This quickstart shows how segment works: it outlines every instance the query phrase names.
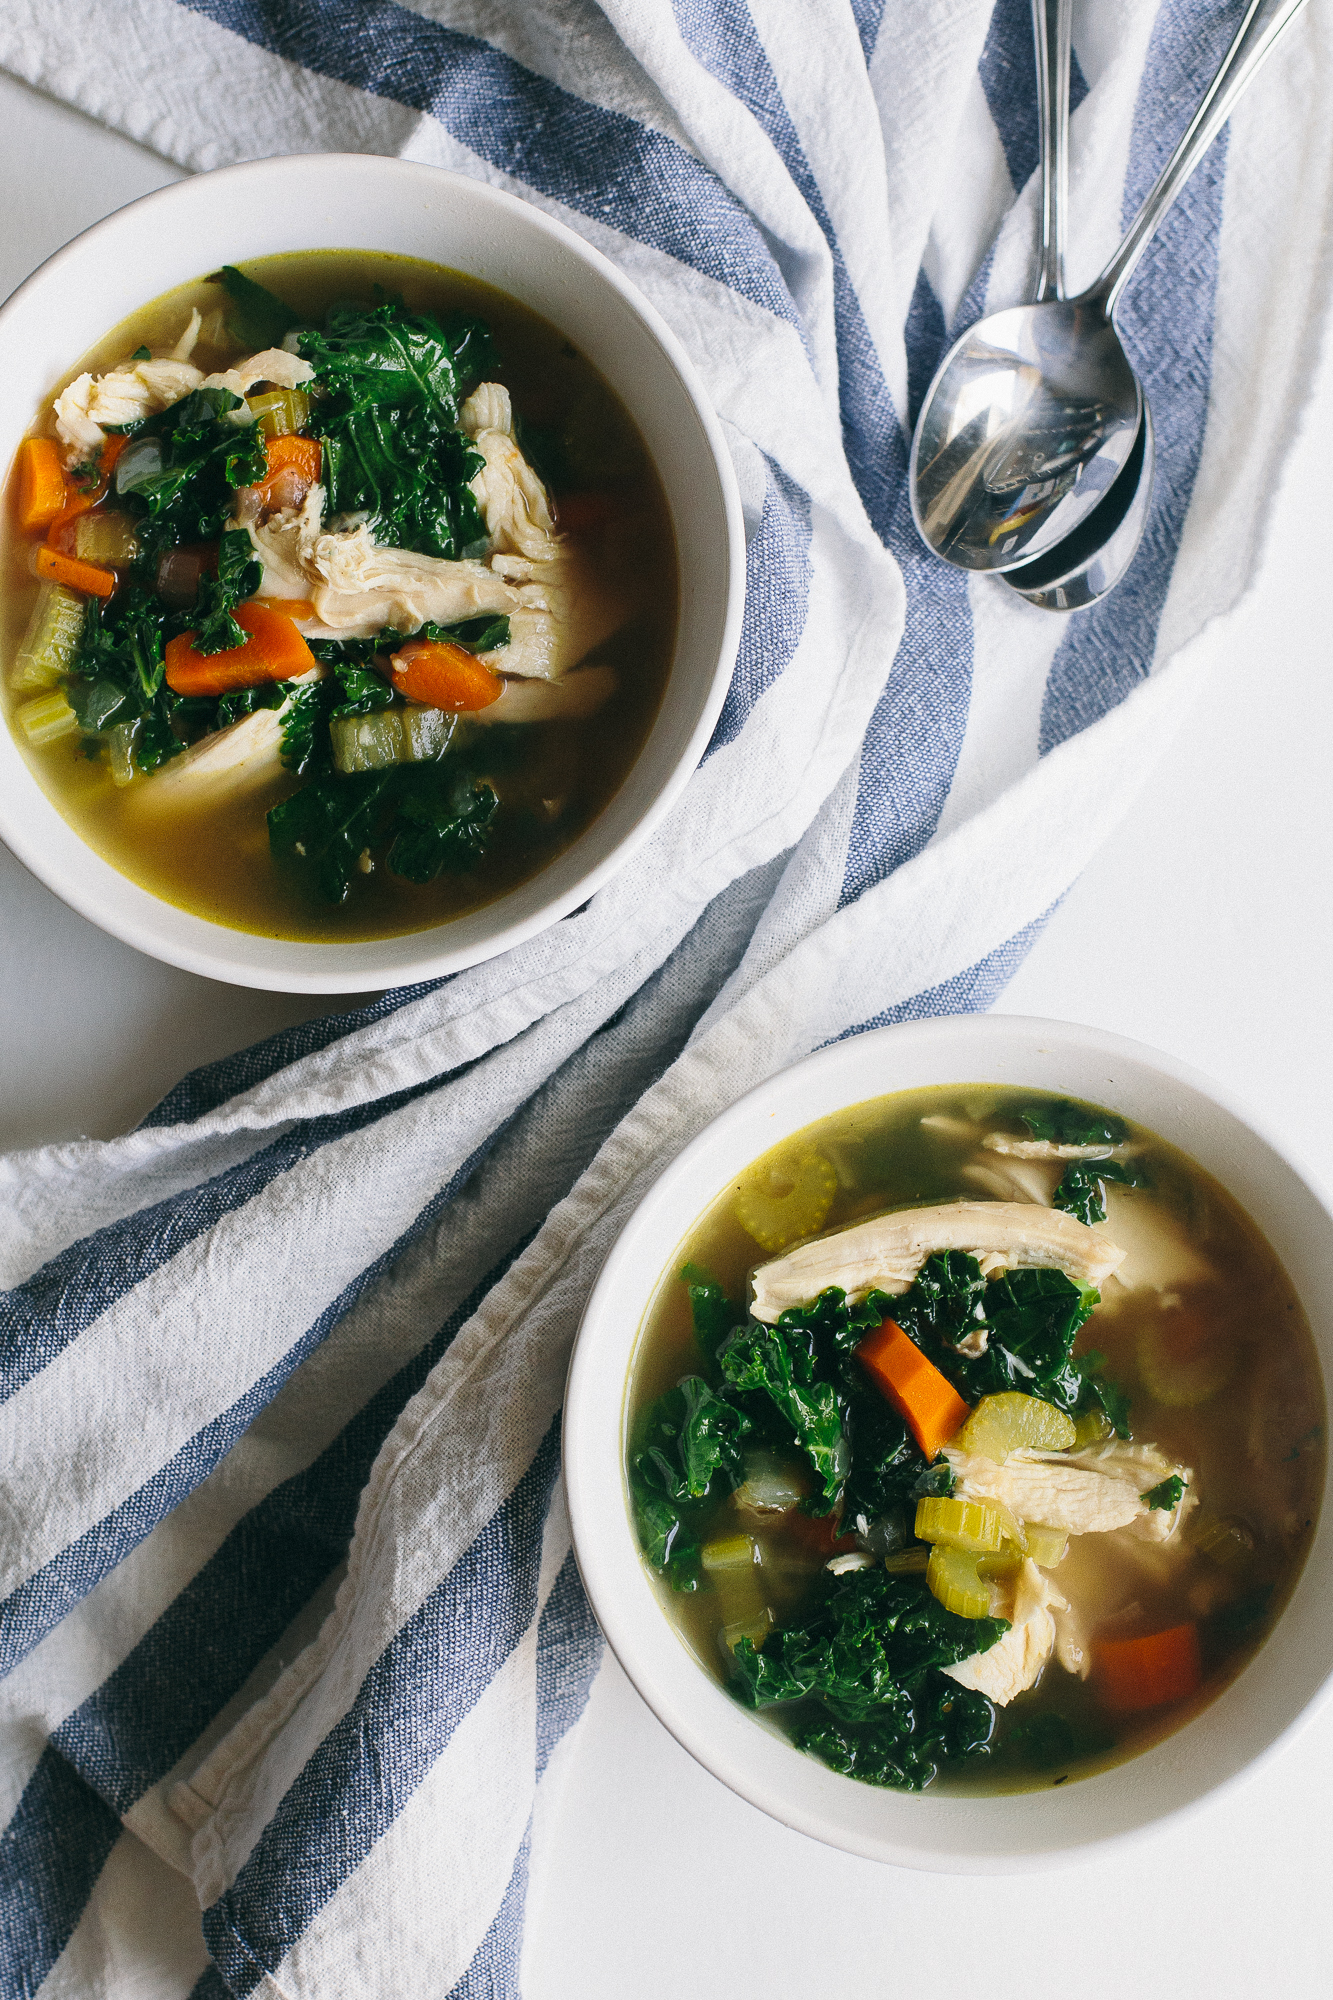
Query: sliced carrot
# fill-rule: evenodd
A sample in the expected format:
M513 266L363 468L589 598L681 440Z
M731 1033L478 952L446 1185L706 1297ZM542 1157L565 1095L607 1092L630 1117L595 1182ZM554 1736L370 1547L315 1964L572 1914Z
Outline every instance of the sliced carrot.
M33 568L38 577L102 598L108 597L115 591L117 578L112 571L82 561L44 544L38 547L34 553Z
M174 693L192 696L216 696L240 688L293 678L310 670L316 664L310 649L290 618L250 602L237 607L234 615L248 637L243 645L206 656L195 651L192 632L171 639L166 646L165 680Z
M289 434L265 441L267 468L265 475L255 488L265 506L271 506L277 497L275 490L286 474L294 474L296 483L302 483L306 490L320 479L322 464L322 446L318 439Z
M872 1379L902 1416L927 1459L931 1461L971 1414L968 1405L895 1321L886 1320L860 1343L855 1352Z
M58 446L50 438L26 438L19 449L19 525L26 533L40 532L59 516L66 503L66 484Z
M273 611L287 617L296 622L314 621L318 615L313 601L297 599L291 600L258 596L248 601L256 607Z
M463 648L450 642L425 642L405 648L391 659L393 686L410 700L450 712L476 711L491 705L503 692L504 680Z
M1093 1649L1095 1682L1106 1708L1121 1715L1152 1708L1186 1698L1200 1687L1202 1674L1197 1627L1191 1622L1143 1637L1096 1642Z

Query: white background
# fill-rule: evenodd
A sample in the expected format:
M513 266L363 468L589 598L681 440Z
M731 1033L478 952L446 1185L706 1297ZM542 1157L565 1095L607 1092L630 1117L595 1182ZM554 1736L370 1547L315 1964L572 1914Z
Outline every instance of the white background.
M1329 1873L1333 1852L1333 1709L1314 1721L1268 1765L1180 1828L1147 1837L1125 1852L1042 1875L981 1881L906 1873L841 1855L769 1821L691 1763L608 1662L567 1758L557 1830L529 1908L527 2000L848 2000L919 1991L1012 2000L1192 2000L1333 1994ZM1071 892L1000 1003L1004 1010L1086 1021L1158 1045L1226 1081L1325 1183L1333 1180L1333 920L1333 839L1329 512L1320 436L1333 434L1333 369L1325 367L1285 488L1277 497L1257 587L1246 605L1213 634L1209 689L1187 732L1170 747L1120 833ZM154 964L65 909L0 846L0 1146L126 1130L187 1070L298 1020L358 1003L235 990ZM182 176L168 163L0 75L1 296L76 232L134 197Z

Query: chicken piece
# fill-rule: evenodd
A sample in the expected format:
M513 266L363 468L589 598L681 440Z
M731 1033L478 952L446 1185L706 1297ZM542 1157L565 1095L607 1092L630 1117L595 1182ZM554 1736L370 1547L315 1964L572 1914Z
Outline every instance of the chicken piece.
M198 309L194 307L184 330L172 349L169 358L175 361L189 361L200 336L202 325L202 318Z
M186 359L167 358L136 362L96 378L86 373L75 379L54 403L57 433L67 448L66 463L78 463L102 448L106 425L134 424L182 399L202 382L201 371Z
M1117 1288L1150 1288L1160 1292L1186 1289L1215 1277L1214 1268L1189 1240L1183 1228L1160 1204L1145 1205L1132 1191L1109 1182L1105 1187L1107 1214L1105 1228L1124 1249L1123 1261L1116 1270Z
M1105 1142L1070 1144L1038 1139L1021 1140L1002 1133L988 1133L981 1143L986 1150L1019 1159L1034 1160L1092 1160L1126 1157L1127 1148Z
M460 425L486 460L484 468L470 481L494 548L502 553L516 553L534 560L550 560L557 552L553 518L545 487L520 450L514 436L512 407L508 390L498 383L481 383L460 410Z
M1031 1559L1025 1559L1016 1578L1009 1630L989 1649L941 1670L962 1686L982 1693L1000 1707L1036 1684L1056 1645L1056 1627L1053 1612L1068 1610L1067 1602Z
M1010 1453L1002 1465L982 1455L945 1447L945 1455L955 1475L955 1496L965 1500L990 1501L1005 1506L1022 1521L1040 1523L1073 1535L1108 1532L1133 1525L1144 1540L1163 1541L1175 1532L1186 1510L1184 1499L1174 1509L1150 1509L1142 1495L1175 1473L1189 1488L1190 1470L1166 1459L1153 1445L1116 1441L1075 1453L1056 1453L1022 1449Z
M807 1303L829 1286L840 1286L852 1301L862 1300L874 1288L893 1294L907 1290L928 1255L957 1249L975 1255L986 1274L1000 1269L1057 1267L1082 1286L1100 1287L1124 1254L1107 1236L1061 1211L1026 1203L960 1202L881 1215L805 1245L757 1269L753 1282L755 1318L772 1323L787 1308Z
M280 388L292 389L303 385L310 380L315 371L310 362L282 348L271 348L256 353L227 370L219 371L202 379L199 386L212 389L223 388L243 399L257 382L268 381Z
M214 804L224 797L257 788L281 774L282 725L290 704L290 697L277 708L259 709L199 741L157 770L142 784L136 783L129 795L141 810ZM324 670L321 666L297 678L302 683L320 678Z
M599 710L615 691L617 676L613 667L593 665L577 670L556 683L537 680L506 680L502 696L486 708L471 713L468 720L476 724L537 722L582 719ZM503 671L506 648L482 657L497 671Z
M984 1193L1006 1202L1030 1202L1047 1207L1051 1207L1060 1169L1038 1161L994 1157L989 1160L974 1160L961 1167L961 1178Z

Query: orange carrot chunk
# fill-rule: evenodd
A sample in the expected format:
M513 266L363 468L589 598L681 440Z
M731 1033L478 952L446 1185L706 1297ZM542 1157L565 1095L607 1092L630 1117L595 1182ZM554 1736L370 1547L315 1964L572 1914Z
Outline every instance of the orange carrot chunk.
M503 692L504 680L463 648L451 642L425 642L403 648L391 661L393 686L412 701L450 712L478 711L492 704Z
M113 571L79 560L47 545L40 545L34 553L33 568L38 577L102 598L110 597L116 587L116 577Z
M71 552L72 538L67 532L77 518L101 502L108 490L112 471L128 440L123 434L108 435L98 457L98 477L86 486L66 482L63 505L49 524L48 542L65 553Z
M1193 1622L1142 1637L1097 1642L1094 1646L1094 1679L1106 1707L1114 1713L1125 1714L1157 1707L1186 1698L1200 1687L1202 1675L1197 1629Z
M53 440L46 438L26 438L19 449L19 525L26 533L40 532L59 516L66 503L66 485L58 447Z
M265 508L279 508L298 504L304 493L320 479L322 464L322 446L318 439L290 434L265 440L267 468L264 478L257 484L256 490Z
M888 1318L859 1344L855 1352L870 1376L905 1421L926 1458L932 1461L971 1413L967 1404L897 1323Z
M217 696L239 688L295 678L316 665L310 649L290 618L252 602L238 606L233 614L248 637L243 645L206 656L194 650L192 633L187 632L167 642L165 680L178 695Z

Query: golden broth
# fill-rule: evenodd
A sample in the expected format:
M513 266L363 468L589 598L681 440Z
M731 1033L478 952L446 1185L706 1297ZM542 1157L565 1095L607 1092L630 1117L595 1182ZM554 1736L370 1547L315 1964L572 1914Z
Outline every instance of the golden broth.
M415 259L350 251L311 252L254 260L245 271L314 322L341 299L372 300L378 286L420 312L473 312L488 323L501 359L494 376L508 387L518 416L556 438L571 490L614 496L606 523L586 529L590 558L621 591L630 613L618 634L595 649L595 658L617 669L618 687L603 708L584 720L514 725L464 725L454 743L470 739L485 752L479 768L501 798L486 853L471 870L415 885L380 868L355 878L346 903L332 906L294 869L271 858L264 815L302 782L285 775L217 804L153 806L150 777L118 789L104 759L91 761L77 736L41 751L14 737L43 790L78 833L115 868L165 900L229 927L268 936L311 941L362 940L416 932L483 906L531 878L578 838L614 796L638 755L660 703L672 655L678 599L675 547L665 495L633 419L600 374L551 324L497 289L463 274ZM160 349L174 342L196 304L208 322L227 303L220 287L205 277L162 296L114 328L55 388L53 396L82 371L102 372L143 346ZM19 647L38 590L29 569L31 543L16 526L16 481L11 475L0 556L0 652L10 662ZM225 335L221 344L202 338L194 358L207 371L226 366L245 349ZM33 432L52 432L49 401ZM16 699L5 685L6 715Z
M1100 1350L1106 1375L1129 1395L1132 1435L1192 1469L1199 1506L1168 1545L1137 1541L1122 1531L1071 1536L1068 1555L1048 1576L1082 1619L1089 1640L1136 1637L1192 1622L1199 1628L1204 1676L1200 1691L1181 1703L1128 1716L1110 1715L1099 1697L1097 1675L1083 1681L1050 1660L1037 1685L997 1712L991 1756L942 1769L939 1783L951 1791L1015 1790L1057 1784L1129 1757L1179 1726L1232 1680L1267 1636L1292 1590L1310 1543L1325 1480L1325 1406L1320 1368L1307 1321L1286 1274L1263 1236L1224 1189L1184 1153L1131 1123L1126 1143L1151 1184L1137 1189L1107 1187L1107 1233L1131 1253L1126 1265L1154 1281L1128 1289L1113 1277L1075 1343L1075 1355ZM882 1211L960 1199L1002 1198L967 1174L970 1164L1004 1168L970 1139L922 1124L938 1116L1027 1136L1016 1115L1046 1094L980 1085L920 1090L869 1100L808 1127L764 1156L708 1208L671 1262L646 1316L632 1365L628 1398L628 1456L638 1447L648 1406L687 1375L708 1374L679 1272L686 1261L708 1273L735 1303L747 1300L749 1273L768 1256L735 1217L738 1198L759 1187L776 1196L795 1183L801 1160L820 1155L836 1172L836 1189L817 1231L821 1236ZM727 1496L695 1504L706 1510L692 1525L700 1540L751 1531L761 1548L760 1577L776 1627L811 1614L830 1585L826 1571L794 1560L783 1516L759 1526ZM703 1588L683 1595L658 1579L663 1605L702 1665L724 1682L729 1678L722 1601L704 1571ZM1067 1722L1082 1754L1037 1755L1041 1717ZM1235 1529L1211 1557L1195 1543L1204 1519ZM810 1719L813 1701L758 1711L779 1725ZM1186 1314L1199 1337L1179 1338Z

